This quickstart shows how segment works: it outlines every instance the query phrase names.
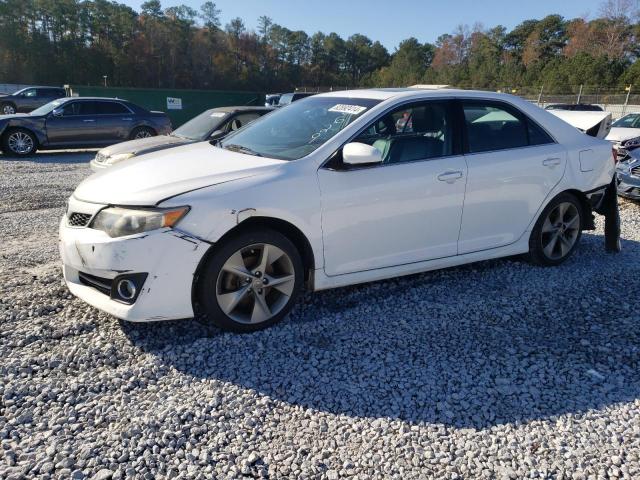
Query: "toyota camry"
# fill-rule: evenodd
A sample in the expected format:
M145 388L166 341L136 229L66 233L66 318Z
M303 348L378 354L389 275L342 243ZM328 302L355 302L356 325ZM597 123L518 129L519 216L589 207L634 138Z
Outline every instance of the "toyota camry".
M201 317L224 329L248 332L274 324L288 313L302 289L321 290L524 253L535 265L554 266L564 262L577 248L583 230L594 229L593 211L599 210L613 180L615 166L610 143L584 134L553 115L517 97L494 93L451 90L373 89L320 94L301 100L245 126L218 143L200 142L135 158L89 177L74 191L60 225L60 246L64 275L71 292L90 304L124 320L143 321Z

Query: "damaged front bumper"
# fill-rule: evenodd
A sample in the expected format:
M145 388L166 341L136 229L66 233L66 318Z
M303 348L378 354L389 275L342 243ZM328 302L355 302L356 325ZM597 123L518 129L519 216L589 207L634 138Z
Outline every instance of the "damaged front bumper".
M63 264L64 277L70 291L85 302L118 318L135 322L188 318L194 316L191 298L193 278L199 263L208 249L209 244L176 229L165 228L145 233L112 239L104 232L90 228L69 226L66 215L60 222L59 249ZM123 279L130 280L131 284L122 283Z

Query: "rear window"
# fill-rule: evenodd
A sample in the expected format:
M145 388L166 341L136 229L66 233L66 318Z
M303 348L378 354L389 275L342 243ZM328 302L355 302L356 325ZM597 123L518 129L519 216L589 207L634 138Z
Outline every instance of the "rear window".
M471 101L464 101L463 105L467 132L468 148L470 153L475 153L524 147L526 146L553 143L553 139L540 127L534 122L530 120L523 114L512 107L495 102Z

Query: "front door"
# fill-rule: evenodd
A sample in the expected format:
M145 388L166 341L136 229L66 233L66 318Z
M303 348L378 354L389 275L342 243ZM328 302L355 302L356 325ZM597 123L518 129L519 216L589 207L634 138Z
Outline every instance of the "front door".
M450 103L441 101L409 104L394 110L375 121L353 141L371 144L383 152L383 163L376 166L359 168L347 167L335 159L317 172L321 193L325 270L328 275L338 275L417 262L456 255L465 189L466 164L453 137Z
M95 106L93 101L74 100L63 104L61 114L59 115L49 114L46 123L47 135L50 145L66 145L91 146L97 144L99 124L99 120Z

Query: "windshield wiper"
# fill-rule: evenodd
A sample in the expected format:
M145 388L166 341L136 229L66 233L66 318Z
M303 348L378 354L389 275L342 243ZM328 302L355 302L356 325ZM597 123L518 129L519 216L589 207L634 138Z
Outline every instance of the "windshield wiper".
M247 147L241 145L235 144L228 144L230 145L226 145L222 148L232 151L234 151L251 155L262 157L263 155Z

